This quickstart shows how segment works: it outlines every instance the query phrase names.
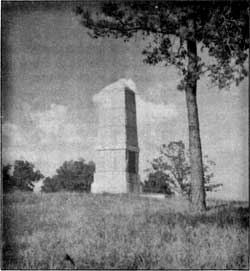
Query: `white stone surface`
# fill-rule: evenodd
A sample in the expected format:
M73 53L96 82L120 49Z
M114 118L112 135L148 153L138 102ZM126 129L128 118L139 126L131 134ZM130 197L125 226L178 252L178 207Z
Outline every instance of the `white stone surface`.
M94 177L94 181L92 185L92 192L95 193L101 193L105 192L114 193L125 193L127 192L127 188L126 175L122 172L96 172Z
M136 93L136 86L134 82L130 79L125 79L123 78L109 85L104 88L92 98L95 103L100 103L103 107L107 101L111 102L106 105L110 105L110 103L119 106L123 106L125 105L124 100L124 95L120 96L119 93L120 91L124 91L125 87L131 90L135 93Z
M96 148L96 172L94 176L94 181L92 185L92 193L99 193L106 192L114 193L139 192L138 183L139 183L138 168L139 151L137 134L136 113L136 108L135 95L136 87L133 81L129 79L121 79L116 82L102 89L93 99L97 109L99 122L98 123L98 134ZM131 166L131 162L128 161L129 158L128 151L134 152L134 166ZM135 172L128 172L130 171L137 171Z

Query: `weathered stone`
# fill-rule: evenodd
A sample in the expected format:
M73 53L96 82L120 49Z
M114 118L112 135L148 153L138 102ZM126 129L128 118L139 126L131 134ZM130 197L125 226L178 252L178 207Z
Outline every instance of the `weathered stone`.
M115 193L140 192L140 184L138 172L139 152L137 132L136 114L135 85L131 80L120 79L120 80L102 89L98 94L94 96L94 101L96 105L99 119L96 152L96 171L94 177L94 182L92 186L92 192L97 193L106 192Z

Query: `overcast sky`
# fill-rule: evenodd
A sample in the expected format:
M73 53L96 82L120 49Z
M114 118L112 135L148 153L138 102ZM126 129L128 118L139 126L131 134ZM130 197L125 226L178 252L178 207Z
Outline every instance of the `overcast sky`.
M96 110L92 98L104 87L121 78L133 79L137 87L137 113L140 150L140 172L143 177L143 170L148 166L147 161L155 157L159 151L160 145L175 140L183 140L188 147L188 137L185 94L175 89L179 78L174 68L143 65L141 52L145 43L137 36L126 44L119 40L105 39L92 40L87 34L87 30L79 24L72 10L74 4L70 3L46 5L39 3L31 3L11 5L2 11L2 23L4 27L2 34L3 58L2 62L3 76L2 86L3 98L3 146L3 160L10 163L17 159L24 159L30 161L47 176L53 175L56 169L66 160L83 158L88 161L94 158L94 144L97 132L97 119ZM212 88L207 78L203 77L198 84L198 102L203 153L216 162L214 180L225 185L213 196L225 198L248 199L248 105L247 78L237 89L234 85L229 91Z

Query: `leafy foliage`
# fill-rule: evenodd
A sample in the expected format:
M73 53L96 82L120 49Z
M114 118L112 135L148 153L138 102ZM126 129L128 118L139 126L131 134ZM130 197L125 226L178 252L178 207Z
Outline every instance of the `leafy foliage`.
M101 9L94 12L84 7L77 7L75 11L83 25L90 29L89 35L94 38L103 37L107 37L122 38L126 42L130 39L137 33L141 34L143 39L147 40L147 44L142 52L145 57L144 62L153 65L155 65L161 62L165 65L174 65L183 77L179 85L180 90L184 89L186 84L190 80L198 80L202 74L207 73L211 79L212 83L216 84L221 88L228 86L234 81L238 85L248 73L244 66L247 56L246 50L249 48L249 25L247 9L248 5L247 1L221 2L217 1L209 2L197 2L189 1L185 2L173 1L150 1L145 2L137 1L124 1L122 2L102 2ZM190 52L186 42L192 40L201 45L201 52L205 47L209 54L214 60L214 64L208 64L198 56L192 56L195 64L192 73L192 79L188 73L188 60Z
M91 188L91 185L93 181L93 175L95 170L95 166L94 162L90 161L89 163L85 163L85 162L82 158L78 161L65 161L61 167L56 170L57 174L51 178L47 178L45 179L42 187L42 191L47 192L54 192L62 190L86 192L90 192Z
M56 192L61 190L62 188L60 180L55 176L51 177L46 177L44 181L43 182L43 186L41 187L41 191L44 192Z
M24 191L33 191L34 187L34 186L33 182L37 182L38 181L42 178L44 177L39 170L34 170L34 165L28 161L16 160L14 164L14 169L12 178L13 178L15 186L16 187L21 190Z
M146 170L149 172L148 178L145 182L144 186L146 186L148 191L144 192L154 192L170 194L173 193L177 193L185 195L190 196L190 192L191 187L190 182L190 172L189 153L185 151L185 144L181 141L172 141L167 145L163 144L160 149L160 156L154 159L151 163L151 168ZM214 191L223 184L212 183L211 181L214 175L211 169L216 163L208 159L208 156L204 156L204 164L203 168L205 177L205 191ZM166 193L165 187L168 187L168 193ZM151 184L151 188L149 190L149 184Z
M2 168L2 173L3 187L3 191L4 193L9 192L14 188L15 184L15 183L10 173L10 172L12 165L10 164L6 164L8 165L3 165Z
M11 174L12 165L11 164L3 165L2 169L3 187L3 192L9 192L13 190L29 191L33 191L34 187L34 186L33 182L37 182L38 181L44 177L39 170L34 170L35 166L31 163L27 161L17 160L14 163L13 173Z
M145 193L149 192L150 193L163 193L167 195L171 195L172 193L171 188L169 184L172 181L168 174L167 174L162 171L157 171L149 173L148 180L146 180L143 184L143 192Z

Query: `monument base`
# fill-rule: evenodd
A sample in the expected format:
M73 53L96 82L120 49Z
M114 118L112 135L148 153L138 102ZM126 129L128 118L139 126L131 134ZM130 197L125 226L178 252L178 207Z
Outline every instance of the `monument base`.
M94 193L101 193L105 192L112 193L126 193L127 191L126 173L118 172L106 172L100 173L96 172L94 176L94 181L91 188L91 192Z
M138 174L130 173L126 173L127 177L127 192L132 193L141 193L142 191L141 183L140 182L140 178Z
M110 193L130 193L128 192L135 193L140 193L141 188L140 190L139 176L136 174L132 174L125 172L103 172L99 173L97 172L94 176L94 181L91 188L91 192L94 193L105 193L103 192Z

